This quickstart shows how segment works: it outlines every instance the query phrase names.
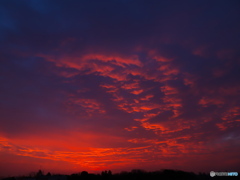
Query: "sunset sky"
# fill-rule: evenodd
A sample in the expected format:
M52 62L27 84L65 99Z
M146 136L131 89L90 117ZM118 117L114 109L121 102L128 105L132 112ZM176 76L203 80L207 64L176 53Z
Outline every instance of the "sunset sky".
M222 171L240 171L240 22L240 0L85 0L0 0L0 7L0 176L22 175L42 169L46 172L61 173L72 173L84 171L95 172L111 169L113 173L135 169L143 169L152 171L166 168L197 172Z

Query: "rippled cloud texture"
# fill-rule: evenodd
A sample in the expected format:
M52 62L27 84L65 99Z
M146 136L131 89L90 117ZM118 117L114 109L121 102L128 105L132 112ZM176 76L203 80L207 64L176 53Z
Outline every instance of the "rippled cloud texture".
M240 45L240 2L236 0L225 1L221 0L216 1L200 0L188 1L100 0L79 1L71 0L0 0L0 7L0 124L0 173L4 175L24 174L41 168L46 171L69 173L87 170L91 172L111 169L115 172L137 168L148 170L158 170L162 168L178 169L197 172L201 171L220 170L237 171L240 166Z

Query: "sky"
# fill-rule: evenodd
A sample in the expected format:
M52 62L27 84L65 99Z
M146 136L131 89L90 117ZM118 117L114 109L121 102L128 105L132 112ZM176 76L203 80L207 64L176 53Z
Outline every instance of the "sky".
M41 169L45 172L62 173L72 173L84 171L95 172L111 169L113 173L135 169L143 169L149 171L164 169L176 169L197 172L224 171L240 171L240 41L240 0L186 0L182 1L174 0L46 0L0 0L0 172L1 176L24 175Z

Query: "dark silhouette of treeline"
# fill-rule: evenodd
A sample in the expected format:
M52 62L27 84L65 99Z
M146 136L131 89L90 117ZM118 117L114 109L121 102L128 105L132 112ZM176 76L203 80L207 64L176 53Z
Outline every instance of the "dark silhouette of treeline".
M235 177L221 177L219 176L211 177L210 174L202 173L196 174L192 172L187 172L179 170L164 169L159 171L149 172L143 170L137 169L135 169L130 172L126 172L126 171L120 173L112 174L111 170L102 171L100 174L95 174L89 173L86 171L82 171L82 172L69 175L64 175L56 174L52 175L49 171L48 173L44 175L44 173L40 170L36 173L32 174L28 176L14 177L3 178L2 180L206 180L223 179L221 180L228 179L240 179L240 177L239 176Z

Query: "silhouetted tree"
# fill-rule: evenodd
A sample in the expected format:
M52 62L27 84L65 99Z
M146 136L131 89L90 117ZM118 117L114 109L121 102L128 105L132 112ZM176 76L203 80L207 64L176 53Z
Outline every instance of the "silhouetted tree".
M134 169L130 172L124 172L116 174L112 174L111 170L108 170L102 171L101 175L90 174L86 171L82 171L81 173L69 175L70 176L54 175L50 178L49 176L51 176L50 171L45 177L44 174L40 169L35 175L35 179L36 180L51 180L49 179L56 180L166 180L199 180L205 180L220 179L224 180L225 179L229 179L229 177L218 177L214 178L210 177L209 173L201 173L197 174L190 172L186 172L184 171L167 169L159 171L149 172L139 169ZM4 178L1 180L34 180L34 179L29 177L20 177L16 178L12 177ZM235 177L237 178L232 178L235 179L239 179L239 177Z
M112 175L112 173L110 169L107 174L110 176Z
M86 171L82 171L81 174L81 176L85 177L88 176L88 172Z
M145 173L145 171L140 169L133 169L131 172L131 173L136 174L141 174Z
M104 170L106 171L102 171L101 175L103 179L108 179L112 176L112 172L109 170L110 171Z
M104 171L102 171L101 174L103 176L107 176L107 174L108 174L106 170Z
M38 177L43 176L43 174L42 170L39 170L36 175Z

